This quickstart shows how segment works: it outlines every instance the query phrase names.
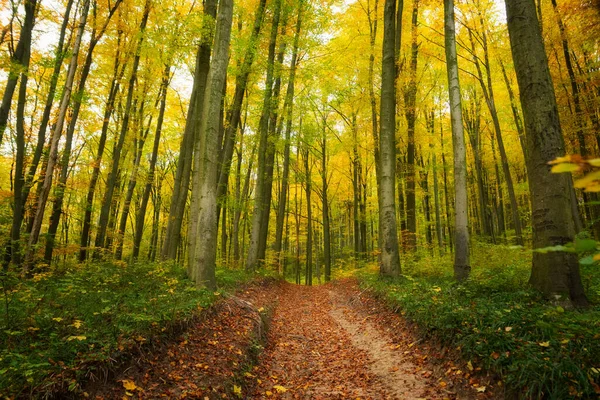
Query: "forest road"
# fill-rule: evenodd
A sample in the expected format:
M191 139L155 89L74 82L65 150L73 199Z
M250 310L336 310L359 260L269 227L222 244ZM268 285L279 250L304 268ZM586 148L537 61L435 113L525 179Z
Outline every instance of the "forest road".
M354 399L484 399L494 398L492 393L476 393L455 383L452 377L463 373L448 357L448 353L420 338L411 324L380 301L361 291L354 280L344 280L316 286L303 286L272 280L252 284L233 295L228 295L189 327L181 336L133 358L132 362L108 381L94 381L87 388L86 397L97 400L196 399L204 400L223 399Z
M258 399L267 398L290 399L426 399L455 397L439 388L426 367L414 363L411 354L415 343L413 334L407 331L402 341L395 340L375 321L376 315L362 304L361 295L356 285L349 282L344 282L310 287L286 284L277 299L269 331L267 344L253 372L257 381L247 398ZM403 329L402 321L399 317L397 329Z

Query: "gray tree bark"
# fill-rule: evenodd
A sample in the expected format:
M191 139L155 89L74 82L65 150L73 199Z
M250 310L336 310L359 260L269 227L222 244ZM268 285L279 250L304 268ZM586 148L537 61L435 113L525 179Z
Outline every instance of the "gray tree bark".
M382 53L382 81L380 121L380 171L381 175L379 197L379 213L380 235L379 241L380 255L380 275L385 276L397 276L401 273L398 246L398 239L396 223L395 188L395 164L396 160L395 129L396 96L395 83L396 70L395 55L395 16L396 7L395 0L385 0L384 11L384 37Z
M461 100L455 33L454 0L444 0L445 28L445 46L452 128L453 140L454 166L455 214L455 242L454 275L458 281L466 280L469 276L471 268L470 263L468 220L467 172L466 165L466 150L463 130Z

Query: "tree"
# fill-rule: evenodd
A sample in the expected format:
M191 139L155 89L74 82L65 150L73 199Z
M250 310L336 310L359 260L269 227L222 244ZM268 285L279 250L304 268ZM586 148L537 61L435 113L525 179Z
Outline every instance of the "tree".
M556 245L561 245L572 241L575 234L570 195L569 177L565 175L552 175L548 163L558 157L564 155L565 148L555 95L535 7L531 0L506 0L507 21L512 53L522 102L527 145L527 166L529 181L532 211L533 245L534 250ZM529 283L548 297L556 296L559 301L568 301L577 306L586 306L588 302L584 292L576 254L563 252L543 252L536 251L533 256L532 271Z
M216 290L215 264L216 260L218 226L217 221L217 184L220 113L223 89L226 79L233 10L233 0L220 0L219 5L214 50L206 86L205 102L199 134L202 141L200 159L202 165L199 186L192 187L193 191L199 192L199 203L200 209L196 231L197 235L194 239L196 243L192 266L193 272L192 277L198 286Z
M466 151L463 128L461 98L455 35L454 0L444 0L446 62L447 70L453 140L454 168L455 212L455 242L454 275L457 280L462 281L467 279L470 273L470 262L468 216L467 178L466 157Z
M396 223L395 188L395 166L396 160L395 127L396 98L395 83L396 68L395 57L395 29L396 9L395 0L386 0L384 7L384 34L382 54L382 84L380 112L380 142L379 146L380 158L380 166L379 170L381 174L379 196L379 213L380 235L379 241L380 255L380 275L385 276L396 276L401 273L398 246L398 239Z

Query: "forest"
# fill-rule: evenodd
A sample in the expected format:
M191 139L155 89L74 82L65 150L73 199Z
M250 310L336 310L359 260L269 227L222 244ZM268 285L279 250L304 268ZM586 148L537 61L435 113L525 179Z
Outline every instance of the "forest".
M0 0L0 398L74 398L115 399L196 398L533 399L597 398L600 394L600 31L600 0Z

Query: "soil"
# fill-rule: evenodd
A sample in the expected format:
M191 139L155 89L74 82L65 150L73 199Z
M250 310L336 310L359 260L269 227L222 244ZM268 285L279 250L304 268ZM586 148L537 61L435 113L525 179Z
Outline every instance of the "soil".
M378 300L361 291L353 280L310 287L294 285L284 282L250 287L220 302L208 316L187 331L182 337L124 370L110 382L97 382L87 394L89 398L104 399L265 399L434 399L495 398L489 378L473 376L466 365L462 366L453 353L419 337L417 329Z

